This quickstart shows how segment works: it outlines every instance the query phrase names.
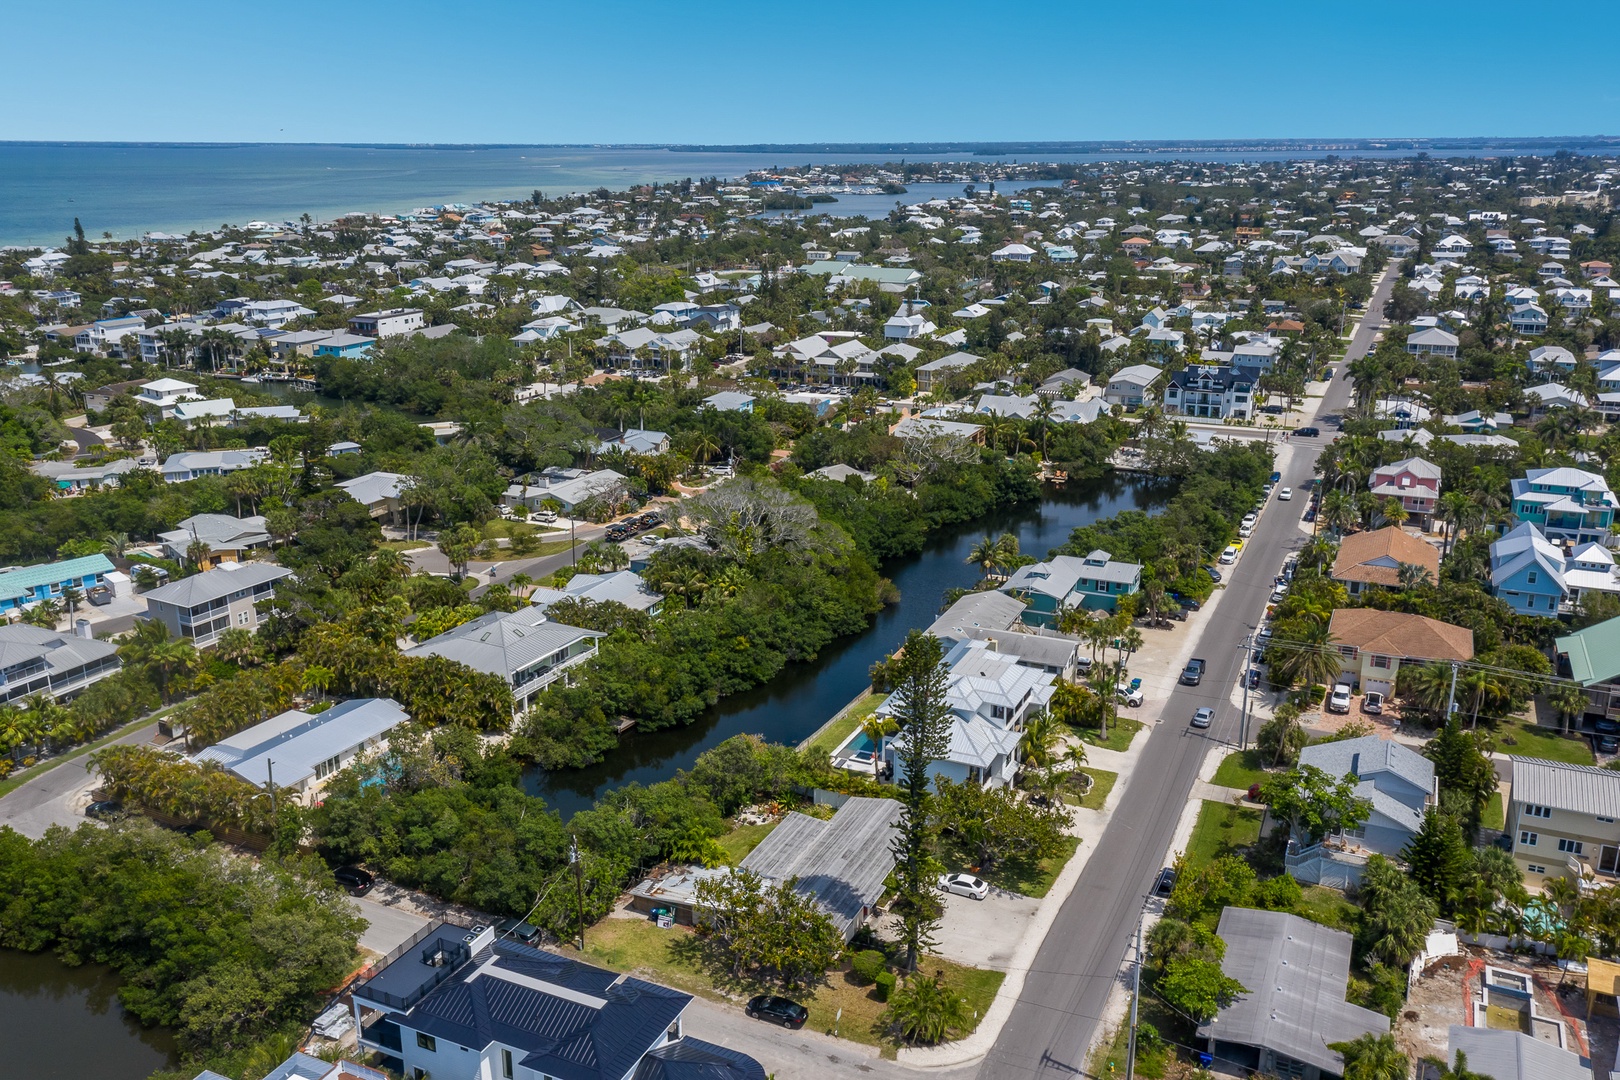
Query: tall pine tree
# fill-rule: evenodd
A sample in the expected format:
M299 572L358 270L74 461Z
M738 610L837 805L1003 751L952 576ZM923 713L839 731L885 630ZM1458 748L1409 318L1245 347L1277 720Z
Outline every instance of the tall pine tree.
M939 866L934 856L936 827L932 813L931 766L948 752L951 713L947 701L948 684L940 640L916 629L909 634L900 655L892 660L894 715L902 731L893 741L897 756L898 794L902 807L901 822L892 846L895 857L896 909L901 918L907 970L916 970L918 953L934 943L933 933L943 908L936 887Z

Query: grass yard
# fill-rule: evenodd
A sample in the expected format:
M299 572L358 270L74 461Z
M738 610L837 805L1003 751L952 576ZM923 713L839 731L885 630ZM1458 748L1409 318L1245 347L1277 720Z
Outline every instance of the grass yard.
M1500 726L1497 733L1498 750L1516 755L1582 765L1594 765L1595 760L1591 745L1585 738L1563 734L1527 721L1513 721Z
M729 1001L739 1008L748 997L773 988L742 984L719 984L702 968L696 948L697 937L686 929L659 930L650 920L610 917L586 931L586 959L616 970L637 973L664 984L717 1001ZM877 1000L872 985L858 985L847 972L833 971L813 995L795 995L811 1012L806 1027L831 1034L837 1021L841 1037L881 1048L885 1057L893 1058L898 1046L885 1032L880 1018L887 1006ZM981 1018L995 997L1004 977L1003 973L965 967L930 955L923 957L919 971L927 976L940 971L948 984L966 999L972 1016ZM842 1009L842 1021L835 1020Z
M1216 786L1246 790L1252 785L1261 782L1267 775L1263 767L1261 754L1256 748L1232 753L1222 760L1212 780Z
M718 843L725 851L731 864L735 865L741 862L780 822L772 822L766 824L737 826L733 830L718 838Z
M1506 821L1502 794L1499 790L1490 796L1489 800L1481 815L1481 824L1482 828L1500 831L1505 828Z
M1078 849L1080 839L1075 837L1065 837L1063 849L1056 855L1039 860L1011 859L997 863L989 872L972 871L973 857L946 840L940 855L947 872L967 871L976 874L992 885L1037 899L1046 896L1055 880Z
M1075 804L1085 809L1094 810L1101 810L1118 779L1118 773L1082 766L1082 771L1093 778L1092 787L1083 798L1078 799Z
M399 541L384 541L380 543L379 547L401 553L433 547L430 542L423 540L401 540Z
M1128 749L1137 732L1143 727L1143 723L1124 717L1120 717L1109 725L1108 736L1106 740L1099 737L1098 731L1087 728L1079 728L1073 729L1078 736L1089 744L1112 750L1123 751Z
M1305 885L1302 899L1293 912L1316 923L1353 933L1358 923L1359 908L1340 892L1328 887L1316 885Z
M1139 1007L1139 1033L1141 1024L1150 1024L1160 1033L1161 1039L1151 1044L1139 1038L1133 1074L1152 1080L1162 1080L1175 1058L1174 1048L1167 1040L1176 1040L1189 1045L1194 1039L1186 1020L1172 1012L1144 988ZM1098 1043L1084 1075L1097 1078L1112 1076L1122 1079L1126 1073L1126 1059L1129 1048L1129 1025L1121 1022L1109 1043ZM1111 1074L1109 1069L1111 1062L1114 1068Z
M1221 857L1253 844L1258 840L1262 817L1260 810L1248 808L1240 808L1230 804L1205 800L1203 803L1185 853L1187 870L1197 869Z
M810 737L803 745L802 749L823 749L830 753L838 748L875 710L887 698L886 694L868 692Z

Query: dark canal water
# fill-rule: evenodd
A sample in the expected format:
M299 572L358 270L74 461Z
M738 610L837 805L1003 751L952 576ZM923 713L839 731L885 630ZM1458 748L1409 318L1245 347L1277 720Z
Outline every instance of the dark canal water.
M813 661L791 665L768 685L724 699L691 726L630 735L601 764L581 770L532 771L524 778L527 790L542 797L566 819L608 791L634 781L645 785L672 777L677 770L690 768L700 753L737 734L757 734L775 742L795 744L808 737L867 685L870 665L895 648L910 629L926 627L937 617L945 591L974 584L980 572L964 560L975 541L985 534L1015 533L1024 552L1040 558L1068 539L1072 529L1132 508L1154 510L1173 494L1165 484L1112 474L1102 480L1049 490L1044 501L997 514L974 525L936 534L920 556L890 561L883 569L900 591L900 602L882 609L865 632L835 642Z
M178 1065L173 1038L166 1029L146 1028L125 1014L116 996L118 981L108 969L91 964L69 969L50 953L32 954L0 949L0 1017L5 1020L6 1048L0 1055L0 1075L25 1080L145 1080L152 1072Z

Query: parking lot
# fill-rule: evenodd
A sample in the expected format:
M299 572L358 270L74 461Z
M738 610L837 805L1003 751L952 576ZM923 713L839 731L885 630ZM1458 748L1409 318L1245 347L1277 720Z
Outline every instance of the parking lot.
M1003 971L1007 970L1016 949L1030 927L1041 904L1040 900L993 888L983 901L952 894L943 895L944 910L937 935L938 943L932 951L947 959L972 966ZM890 914L879 932L892 939L898 931L898 920Z

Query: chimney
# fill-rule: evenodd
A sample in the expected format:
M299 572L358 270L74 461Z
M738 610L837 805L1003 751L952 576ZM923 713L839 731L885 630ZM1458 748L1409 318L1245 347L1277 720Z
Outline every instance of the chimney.
M986 645L987 651L994 652L998 652L998 647L997 640L993 637L986 638Z

